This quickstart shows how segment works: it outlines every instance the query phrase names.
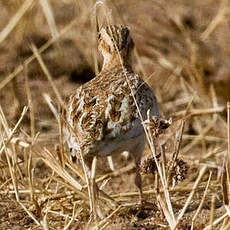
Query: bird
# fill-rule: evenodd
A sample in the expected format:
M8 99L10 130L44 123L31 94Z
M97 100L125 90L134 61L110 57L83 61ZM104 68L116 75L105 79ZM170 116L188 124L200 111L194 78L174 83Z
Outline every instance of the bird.
M160 115L158 103L155 94L148 84L137 74L132 70L132 55L134 47L134 43L130 33L130 27L123 25L117 25L112 24L104 26L100 29L97 35L97 39L98 49L103 57L103 62L101 70L93 79L77 88L68 98L66 104L65 118L68 125L66 125L66 137L72 160L81 159L81 153L85 161L88 168L90 168L92 160L95 156L100 158L118 154L127 150L134 159L136 167L135 183L139 191L140 202L143 202L142 181L140 171L140 167L141 157L145 147L146 137L142 122L147 118L147 111L149 111L150 115L159 117Z

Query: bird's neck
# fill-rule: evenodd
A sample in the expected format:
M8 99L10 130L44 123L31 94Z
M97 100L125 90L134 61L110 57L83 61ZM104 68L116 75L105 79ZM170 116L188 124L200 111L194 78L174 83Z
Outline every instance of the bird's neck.
M131 61L129 57L121 57L123 56L116 54L118 55L111 55L107 54L109 55L104 55L104 60L102 68L102 72L110 70L116 67L120 67L128 70L132 70L131 63Z

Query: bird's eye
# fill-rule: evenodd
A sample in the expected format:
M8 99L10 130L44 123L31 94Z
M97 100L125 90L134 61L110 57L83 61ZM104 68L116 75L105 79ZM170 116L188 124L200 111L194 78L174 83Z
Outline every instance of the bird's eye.
M99 33L98 36L98 40L101 39L101 33Z
M73 149L71 148L69 148L70 153L72 153Z

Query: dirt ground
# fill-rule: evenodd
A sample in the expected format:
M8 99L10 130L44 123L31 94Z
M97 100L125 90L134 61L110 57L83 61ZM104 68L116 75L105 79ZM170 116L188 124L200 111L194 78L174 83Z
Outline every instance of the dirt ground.
M133 69L143 77L154 90L159 102L162 117L167 119L171 117L175 118L171 126L160 137L158 143L164 143L167 162L170 162L177 145L183 119L185 121L178 159L182 159L188 170L182 181L178 180L175 186L168 186L173 211L168 210L169 216L173 214L177 218L180 214L200 175L200 180L188 205L178 224L177 229L214 229L230 229L229 217L226 213L224 187L226 183L225 165L227 158L227 114L226 105L230 98L230 4L228 0L200 0L187 1L147 0L107 1L106 3L84 0L47 0L50 7L35 0L30 5L29 1L16 0L10 1L0 0L0 7L0 121L0 229L139 229L170 229L169 221L166 216L167 207L161 183L159 181L159 194L156 185L156 175L143 172L143 186L146 202L144 208L138 205L138 193L134 183L135 168L131 158L122 155L113 157L115 172L110 171L107 159L98 159L97 172L98 185L103 186L103 190L113 201L106 198L99 194L98 203L104 215L104 219L93 220L89 207L89 199L85 181L81 176L81 166L69 162L68 148L64 145L65 171L84 188L81 192L62 176L60 158L57 150L61 143L59 125L43 96L48 93L57 109L59 103L53 88L54 84L63 99L80 85L92 79L101 66L102 58L96 49L95 16L97 14L101 26L111 23L129 25L136 48L133 57ZM32 51L33 45L37 48L52 79L51 84ZM23 107L31 105L11 138L10 133L22 115ZM145 156L151 153L150 149L146 146ZM181 172L179 167L179 173L174 172L178 178ZM198 209L203 198L203 205ZM166 206L162 207L161 199ZM157 154L161 151L157 146Z

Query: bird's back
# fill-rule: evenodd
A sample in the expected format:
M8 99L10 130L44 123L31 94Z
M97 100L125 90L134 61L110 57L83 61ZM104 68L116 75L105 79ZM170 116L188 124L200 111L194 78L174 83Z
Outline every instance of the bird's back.
M90 154L97 154L102 155L109 154L120 144L135 138L143 134L143 129L140 116L136 104L136 102L144 119L146 119L147 110L150 109L152 115L159 115L159 111L153 91L150 88L138 75L119 66L118 66L109 71L105 71L101 73L89 82L78 88L76 92L71 95L67 109L67 120L71 128L69 135L69 145L76 149L81 150L85 155Z

